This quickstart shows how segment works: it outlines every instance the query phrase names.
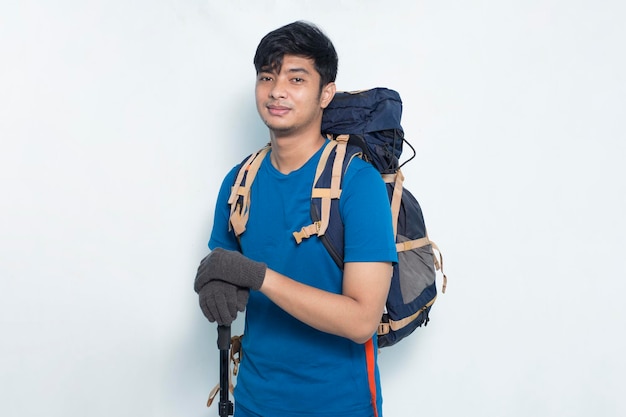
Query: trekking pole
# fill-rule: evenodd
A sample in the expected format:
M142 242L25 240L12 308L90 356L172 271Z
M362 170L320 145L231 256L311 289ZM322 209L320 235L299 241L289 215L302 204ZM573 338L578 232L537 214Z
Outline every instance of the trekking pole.
M233 404L229 399L229 352L231 340L231 327L226 325L218 325L218 335L217 344L220 351L220 390L219 413L219 417L227 417L234 414Z

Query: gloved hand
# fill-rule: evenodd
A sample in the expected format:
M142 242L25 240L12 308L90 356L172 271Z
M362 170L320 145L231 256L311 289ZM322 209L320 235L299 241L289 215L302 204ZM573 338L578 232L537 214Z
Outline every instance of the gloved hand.
M235 319L237 315L237 311L244 312L249 296L249 289L238 287L232 284L222 281L214 280L205 284L199 291L199 302L203 313L210 322L217 322L218 325L230 325Z
M209 282L215 280L219 280L227 282L239 287L248 288L255 290L259 290L264 280L267 267L265 263L254 261L246 257L239 252L216 248L205 257L201 262L198 269L194 285L195 292L199 292L201 288Z

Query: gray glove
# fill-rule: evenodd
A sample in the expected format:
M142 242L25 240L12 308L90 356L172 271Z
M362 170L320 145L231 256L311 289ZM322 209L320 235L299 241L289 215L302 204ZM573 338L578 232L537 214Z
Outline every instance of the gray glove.
M223 281L215 280L209 282L202 287L199 292L199 302L203 313L210 322L217 322L218 325L229 325L234 321L237 316L237 311L244 312L249 296L249 290L246 288L241 288Z
M195 291L199 292L202 287L211 281L218 280L227 282L239 287L248 288L255 290L259 290L263 283L267 266L265 263L254 261L246 257L239 252L216 248L205 257L201 262L197 272L194 287Z

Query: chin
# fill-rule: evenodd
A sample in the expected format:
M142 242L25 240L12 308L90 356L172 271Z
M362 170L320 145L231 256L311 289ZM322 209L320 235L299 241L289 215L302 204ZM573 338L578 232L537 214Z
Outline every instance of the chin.
M293 126L289 126L279 125L269 122L265 119L265 124L273 133L283 135L288 134L294 131L295 130Z

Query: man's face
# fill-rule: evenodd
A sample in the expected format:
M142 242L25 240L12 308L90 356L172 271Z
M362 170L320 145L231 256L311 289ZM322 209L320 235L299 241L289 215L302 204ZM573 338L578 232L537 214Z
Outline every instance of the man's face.
M322 112L334 95L334 83L329 84L320 90L320 76L314 66L314 60L294 55L284 55L281 68L264 68L258 73L255 91L257 109L263 121L276 136L287 136L305 132L309 129L316 129L319 134Z

